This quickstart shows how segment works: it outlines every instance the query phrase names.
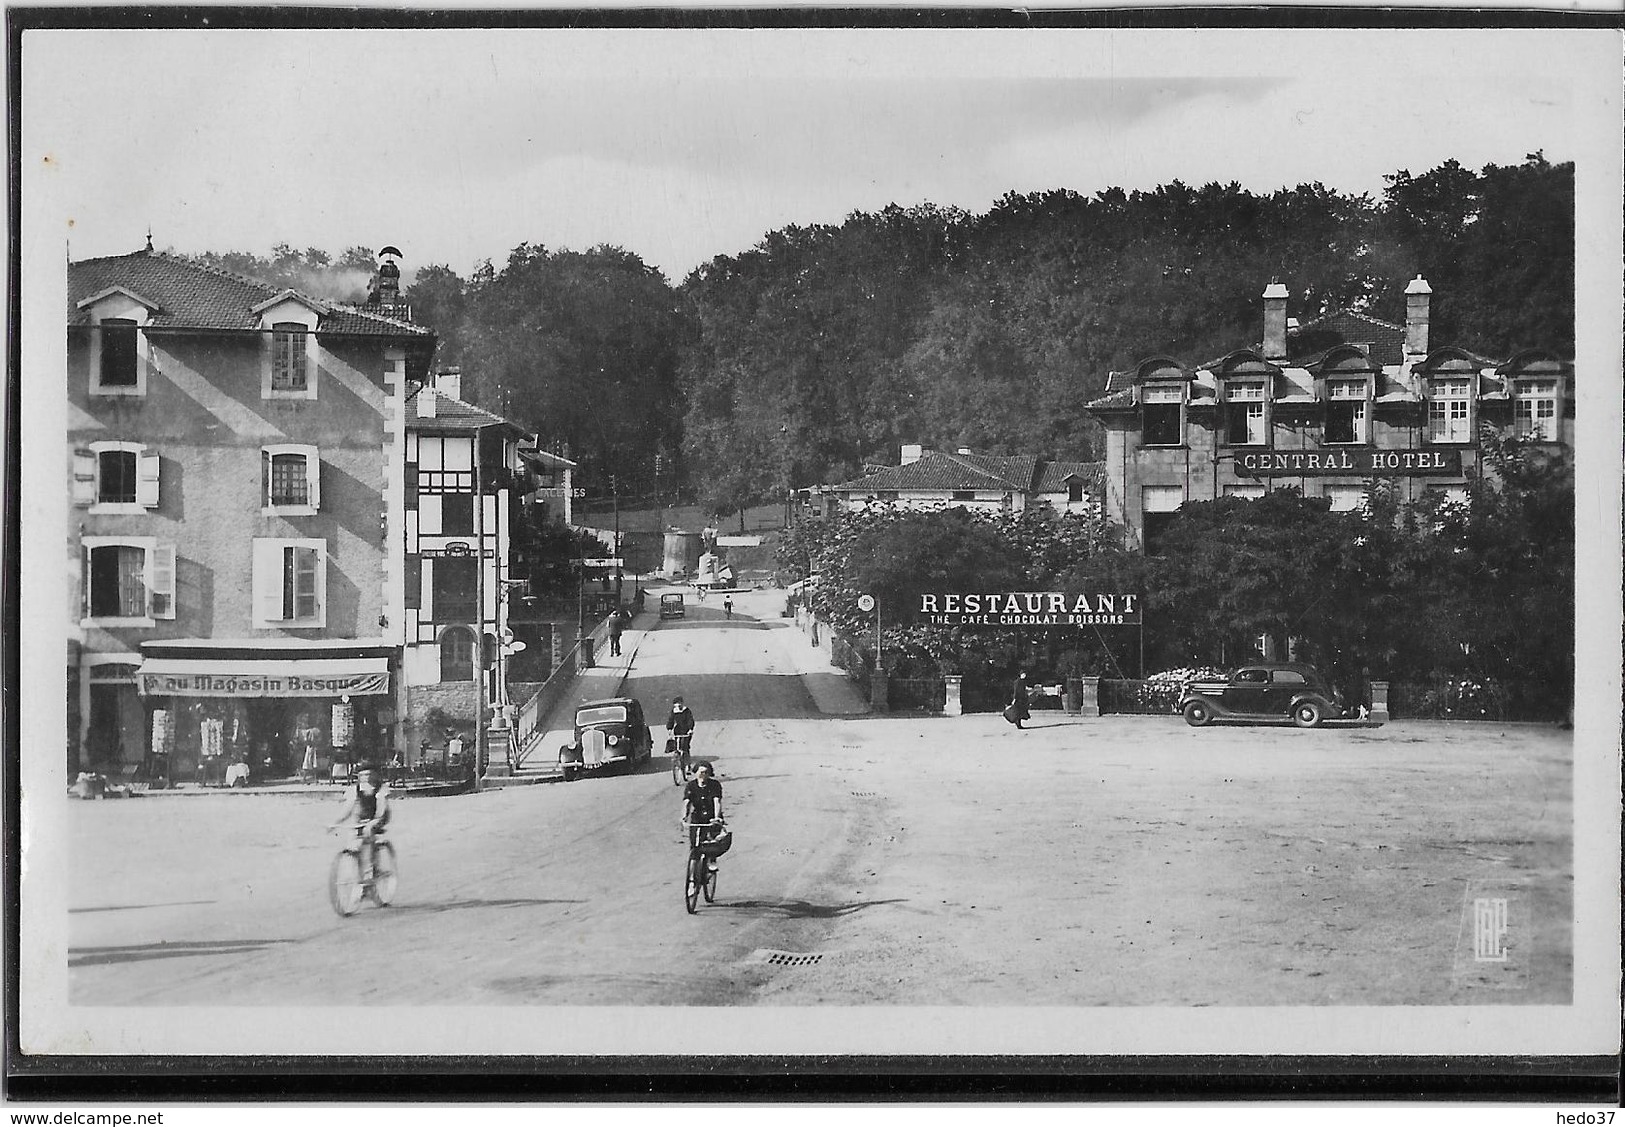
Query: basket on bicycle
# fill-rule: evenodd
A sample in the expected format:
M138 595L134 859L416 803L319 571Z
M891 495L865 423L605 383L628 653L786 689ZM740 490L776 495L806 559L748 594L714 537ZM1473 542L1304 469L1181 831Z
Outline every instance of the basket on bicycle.
M698 843L698 848L703 855L709 858L719 857L727 852L731 848L732 838L731 830L724 828L717 834L708 838L703 838Z

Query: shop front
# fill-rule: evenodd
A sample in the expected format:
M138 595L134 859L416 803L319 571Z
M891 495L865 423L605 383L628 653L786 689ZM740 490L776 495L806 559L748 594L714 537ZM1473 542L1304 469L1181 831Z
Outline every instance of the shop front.
M358 761L389 758L395 721L391 648L357 647L299 652L156 645L143 646L143 660L134 678L147 712L148 754L165 761L171 780L218 785L295 778L313 779L347 775Z

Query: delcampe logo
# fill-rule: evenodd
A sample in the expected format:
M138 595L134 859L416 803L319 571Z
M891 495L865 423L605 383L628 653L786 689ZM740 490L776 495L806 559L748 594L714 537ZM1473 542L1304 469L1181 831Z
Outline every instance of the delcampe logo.
M1474 962L1505 962L1508 958L1506 943L1508 931L1508 902L1506 898L1478 898L1473 901Z

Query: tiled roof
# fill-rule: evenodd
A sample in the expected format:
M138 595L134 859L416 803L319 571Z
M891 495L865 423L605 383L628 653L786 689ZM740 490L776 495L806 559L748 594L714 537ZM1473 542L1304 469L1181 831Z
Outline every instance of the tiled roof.
M1097 485L1103 478L1104 463L1095 462L1077 462L1055 461L1051 462L1040 462L1034 492L1041 494L1066 492L1068 485L1067 478L1075 476L1082 479L1086 486Z
M1085 409L1122 409L1134 406L1134 399L1132 387L1122 387L1094 400L1084 404Z
M519 425L505 418L466 402L425 386L410 393L407 398L407 429L432 430L470 430L493 425L501 425L521 434L526 433ZM432 396L435 400L435 414L430 417L420 417L419 399L424 396Z
M155 328L258 330L261 316L253 310L287 291L323 312L319 332L352 335L432 337L431 329L366 311L363 307L336 304L154 251L140 251L132 254L72 262L68 269L68 325L89 325L91 321L88 310L78 308L79 303L118 286L158 305L149 322Z
M874 473L830 487L839 490L865 491L1024 490L1030 488L1036 459L1031 457L1012 458L930 452L915 461L902 466L886 467Z
M1323 353L1340 343L1370 344L1369 357L1378 366L1400 365L1404 359L1404 327L1351 310L1341 310L1288 330L1288 354L1292 361L1301 363L1311 356Z

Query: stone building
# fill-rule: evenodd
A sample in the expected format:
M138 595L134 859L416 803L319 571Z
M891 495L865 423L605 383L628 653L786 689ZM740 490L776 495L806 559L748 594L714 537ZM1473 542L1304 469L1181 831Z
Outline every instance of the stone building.
M68 265L67 366L71 603L67 611L69 769L123 770L154 750L168 756L171 777L185 778L224 761L248 763L255 774L291 774L306 764L307 751L338 746L346 756L388 747L396 734L402 559L402 454L408 381L424 378L435 335L401 316L406 310L331 303L152 251L75 262Z
M1106 516L1126 527L1131 543L1155 552L1157 533L1185 503L1228 497L1257 498L1270 488L1295 487L1308 497L1327 497L1333 510L1356 510L1374 482L1388 482L1405 502L1435 490L1444 500L1464 500L1470 483L1481 473L1480 428L1491 427L1560 450L1573 449L1573 364L1548 349L1529 348L1501 361L1457 345L1435 346L1429 339L1430 286L1419 276L1408 285L1406 322L1400 326L1353 311L1340 311L1300 325L1288 319L1288 290L1274 282L1263 292L1262 342L1195 364L1169 355L1152 355L1128 371L1110 373L1104 395L1086 406L1106 427L1104 489Z

